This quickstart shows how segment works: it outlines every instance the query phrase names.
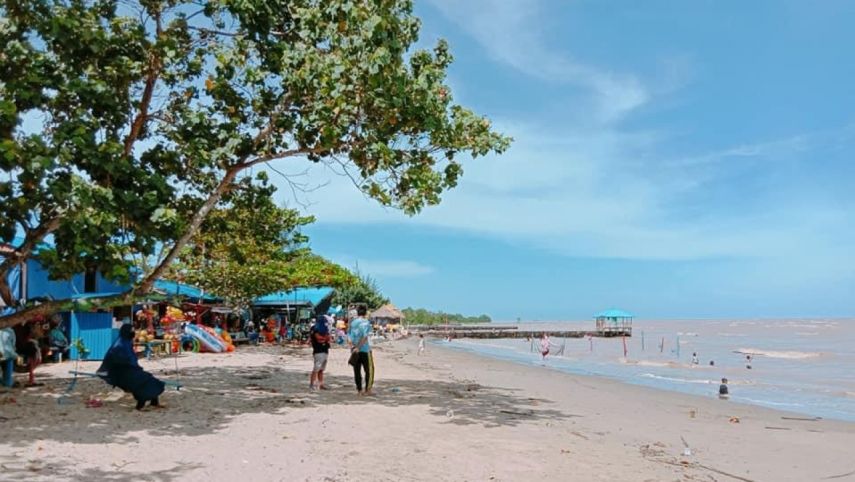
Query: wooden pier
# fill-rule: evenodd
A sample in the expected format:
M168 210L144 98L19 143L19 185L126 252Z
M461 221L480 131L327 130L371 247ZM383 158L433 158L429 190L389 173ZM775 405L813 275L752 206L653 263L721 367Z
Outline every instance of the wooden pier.
M508 338L540 338L544 333L553 338L583 338L588 336L597 337L610 337L631 336L631 328L618 328L599 330L535 330L522 328L515 326L488 327L484 326L470 327L462 325L454 326L438 326L420 327L412 331L430 336L442 337L451 336L455 338L491 339Z

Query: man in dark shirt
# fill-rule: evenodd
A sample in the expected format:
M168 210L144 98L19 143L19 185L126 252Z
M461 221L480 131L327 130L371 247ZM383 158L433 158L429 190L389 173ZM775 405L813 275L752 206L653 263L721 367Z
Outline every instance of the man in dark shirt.
M325 391L324 378L324 371L326 367L330 343L329 326L328 328L326 320L323 315L319 315L316 319L316 323L311 327L309 336L312 344L314 364L312 373L310 379L310 389L314 389L319 388Z

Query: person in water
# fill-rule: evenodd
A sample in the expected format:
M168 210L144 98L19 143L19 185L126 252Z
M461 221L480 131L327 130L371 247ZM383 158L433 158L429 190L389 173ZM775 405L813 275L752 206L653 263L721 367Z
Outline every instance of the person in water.
M719 398L724 399L730 398L729 397L728 381L725 377L721 379L721 384L719 388Z
M134 335L132 325L124 324L121 328L118 338L107 352L101 366L97 371L98 375L109 384L132 394L137 403L136 410L142 410L148 401L152 407L160 407L159 396L163 393L165 384L154 376L142 369L138 362L137 356L133 348L133 341Z
M746 368L748 369L752 369L752 357L749 353L749 355L746 355Z
M698 365L699 363L699 358L697 354L697 352L694 352L692 356L692 360L691 361L692 365Z
M548 335L545 333L543 333L541 341L541 349L542 359L545 360L545 359L549 353L550 343Z

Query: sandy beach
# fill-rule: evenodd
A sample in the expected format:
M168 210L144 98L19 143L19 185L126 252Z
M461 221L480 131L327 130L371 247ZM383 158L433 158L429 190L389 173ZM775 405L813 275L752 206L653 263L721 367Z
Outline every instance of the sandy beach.
M376 348L377 383L375 396L357 398L345 350L332 349L328 371L329 391L308 391L311 350L297 347L242 347L232 355L192 354L179 357L177 375L173 357L141 362L145 368L169 380L179 379L186 386L179 391L169 389L161 399L168 408L135 413L131 397L94 379L81 379L63 404L56 402L67 388L73 363L41 366L36 375L46 386L0 392L0 480L111 480L116 481L231 480L387 481L418 480L767 481L855 480L855 462L852 457L855 423L821 420L709 398L679 394L490 359L429 345L427 356L418 357L414 340L382 344ZM84 402L93 397L103 401L103 406L89 409ZM95 371L96 362L81 364L81 371Z

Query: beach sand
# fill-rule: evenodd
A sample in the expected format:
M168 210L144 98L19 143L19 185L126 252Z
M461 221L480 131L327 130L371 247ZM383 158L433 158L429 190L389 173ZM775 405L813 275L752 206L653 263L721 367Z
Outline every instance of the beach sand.
M68 385L73 363L41 366L36 375L46 386L0 392L0 480L75 480L152 481L193 480L284 481L533 480L625 481L774 481L855 480L855 424L827 420L805 421L803 416L723 401L627 385L600 378L575 376L541 367L526 366L430 346L426 356L417 357L415 340L381 344L376 350L376 394L357 398L345 349L331 351L327 380L333 390L312 392L307 389L312 356L308 348L242 347L234 354L191 354L180 357L178 375L172 357L140 362L149 370L186 385L179 392L168 388L161 400L168 408L135 413L131 397L94 379L80 379L66 404L56 403ZM87 408L84 402L92 396L105 402L100 408ZM98 363L81 364L81 371L94 371ZM684 439L692 455L684 456Z

